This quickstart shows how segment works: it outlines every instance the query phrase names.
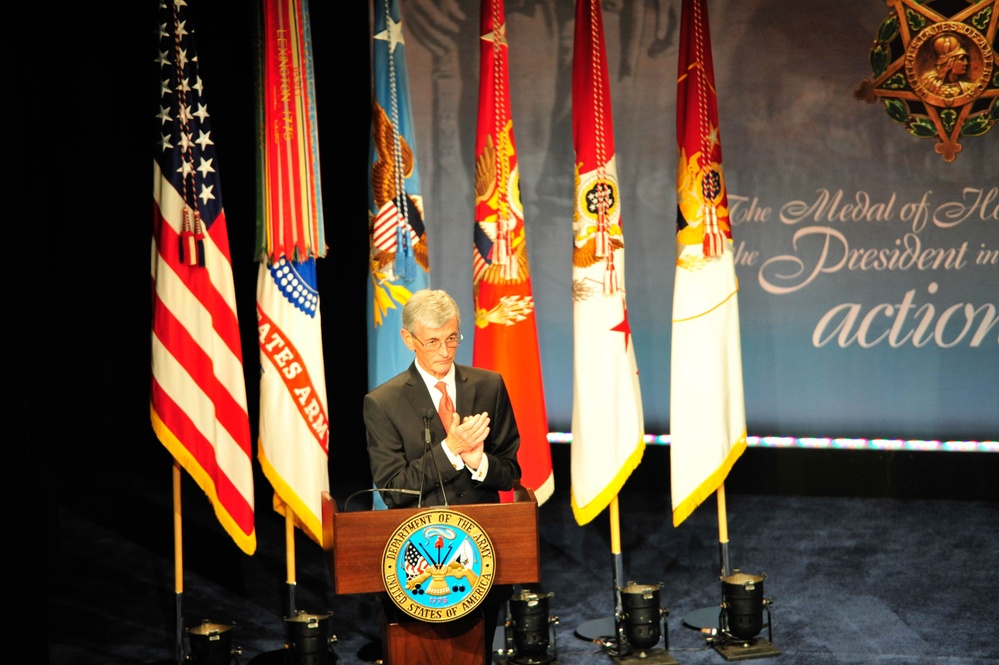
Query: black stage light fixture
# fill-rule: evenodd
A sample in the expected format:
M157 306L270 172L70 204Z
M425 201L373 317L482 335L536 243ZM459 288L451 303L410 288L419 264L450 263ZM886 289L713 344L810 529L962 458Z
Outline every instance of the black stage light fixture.
M242 653L242 649L232 643L232 631L235 625L216 623L204 618L200 625L186 629L188 636L190 649L188 660L193 665L229 665Z
M509 614L508 628L513 633L513 654L508 661L520 665L541 665L556 662L557 650L554 627L558 622L558 618L549 615L549 598L555 594L548 592L537 592L525 589L514 595L509 602Z
M617 644L609 649L614 660L618 663L640 662L644 665L674 665L678 662L668 653L668 635L665 624L665 618L668 614L668 610L660 605L660 590L664 584L640 584L630 581L623 587L617 588L620 595L620 611L616 618ZM663 637L667 648L663 649L655 648Z
M330 619L331 613L319 614L311 614L300 610L294 616L285 618L287 632L286 655L286 661L288 665L333 665L338 661L331 646L337 641L336 636L330 634Z
M727 660L739 660L775 656L782 653L772 645L772 623L770 609L772 599L764 597L764 581L767 575L746 574L735 568L732 574L721 578L722 584L722 599L718 632L707 641L714 646L715 650ZM768 631L767 639L758 636L765 625Z

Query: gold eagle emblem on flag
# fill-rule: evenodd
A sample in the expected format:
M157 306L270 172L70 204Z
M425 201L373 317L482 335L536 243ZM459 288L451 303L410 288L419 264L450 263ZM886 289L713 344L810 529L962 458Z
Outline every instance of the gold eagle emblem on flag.
M731 234L731 230L728 207L721 202L727 201L725 182L720 163L714 162L701 166L701 151L690 155L681 147L677 167L677 204L684 224L679 224L676 239L678 247L686 246L695 247L703 246L706 232L712 225L728 238ZM682 268L692 270L699 268L708 260L707 255L701 252L686 253L679 251L676 265Z
M607 258L607 254L624 247L623 233L620 223L620 193L617 179L610 169L602 169L584 174L579 173L581 164L577 164L575 170L575 184L576 200L574 210L574 234L573 265L582 268L589 267Z
M378 158L372 166L371 178L373 198L377 212L371 212L370 228L372 273L387 271L399 252L398 227L403 226L403 240L408 239L416 262L425 270L429 270L429 260L427 248L422 196L407 193L403 185L406 179L412 175L415 164L412 148L402 135L396 131L384 109L376 102L373 109L373 142Z

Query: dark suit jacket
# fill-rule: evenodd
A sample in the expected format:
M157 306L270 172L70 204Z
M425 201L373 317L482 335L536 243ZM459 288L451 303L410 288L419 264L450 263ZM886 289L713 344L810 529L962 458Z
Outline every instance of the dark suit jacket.
M520 480L521 472L517 459L520 438L508 393L501 375L493 371L455 364L455 409L461 417L486 412L490 418L490 431L484 443L484 451L488 459L488 472L482 482L473 481L469 469L456 470L439 444L446 436L434 402L414 362L408 370L387 381L364 397L363 414L367 432L367 446L373 481L378 489L424 490L423 506L443 505L444 499L438 479L438 468L449 504L494 503L499 501L499 491L511 489L514 481ZM418 496L386 491L380 494L389 508L416 504ZM426 453L423 415L432 411L430 452Z

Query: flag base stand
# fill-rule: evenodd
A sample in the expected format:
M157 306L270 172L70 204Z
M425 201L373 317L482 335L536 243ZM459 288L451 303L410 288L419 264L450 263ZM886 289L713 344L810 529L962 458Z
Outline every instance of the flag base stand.
M380 641L374 641L365 644L358 650L356 655L359 660L365 663L382 663L382 646Z
M285 665L290 662L287 649L279 649L274 651L266 652L259 654L249 661L249 665Z
M682 623L684 627L710 634L716 633L719 627L719 610L718 606L701 608L693 611L684 616Z
M297 652L289 648L284 648L259 654L249 661L249 665L312 665L325 663L329 665L337 665L339 660L335 653L331 650L327 653L322 652L310 653ZM380 660L371 662L382 662Z
M611 660L618 665L678 665L678 661L665 649L659 647L628 656L611 656Z
M286 626L286 648L260 654L250 661L251 665L336 665L339 660L332 647L337 641L337 637L330 632L330 621L331 613L313 614L298 609L293 615L284 619Z
M578 638L595 643L603 643L605 639L612 638L617 634L616 620L612 617L606 617L585 622L575 629L575 634Z
M727 640L722 643L712 645L715 651L727 661L735 661L778 656L783 653L768 640L761 638L754 639L733 641Z

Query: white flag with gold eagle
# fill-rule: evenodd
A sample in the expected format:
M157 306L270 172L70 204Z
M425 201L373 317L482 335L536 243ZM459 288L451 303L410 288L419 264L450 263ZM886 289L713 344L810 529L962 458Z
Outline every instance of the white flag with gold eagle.
M677 103L678 168L677 177L678 218L676 240L677 253L672 321L670 422L671 488L674 527L679 525L701 502L720 487L731 468L746 447L746 437L737 282L733 260L732 239L719 136L717 105L706 0L684 0L681 18Z
M576 160L572 289L574 324L574 388L571 455L571 504L577 524L587 524L609 505L641 460L644 450L644 425L638 373L626 304L624 249L619 182L617 176L610 90L600 0L579 0L577 4L573 69L573 125Z

